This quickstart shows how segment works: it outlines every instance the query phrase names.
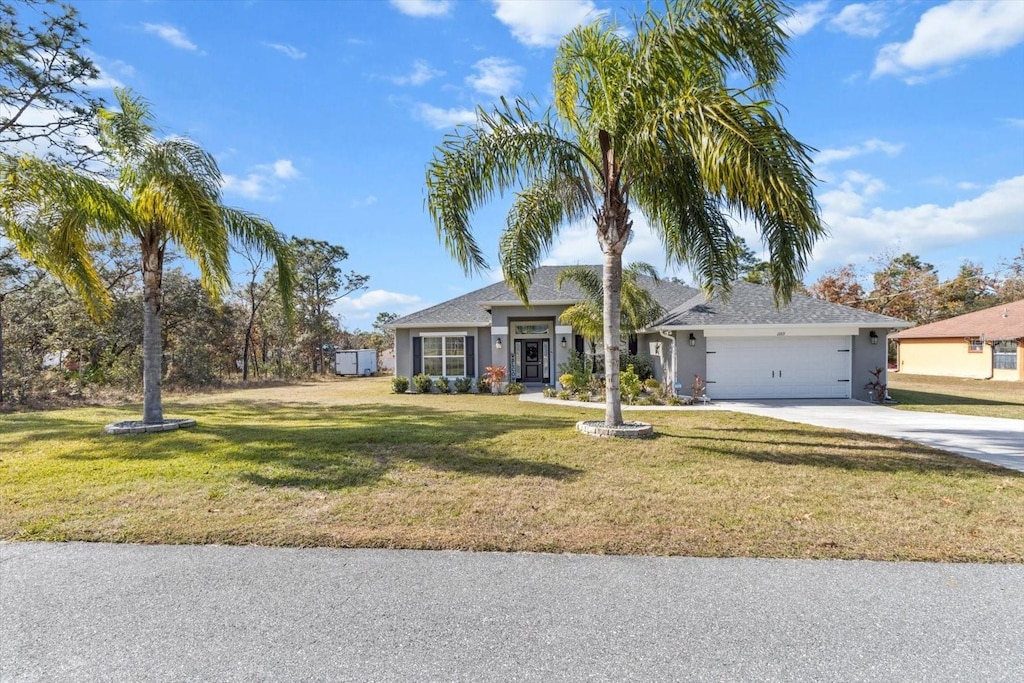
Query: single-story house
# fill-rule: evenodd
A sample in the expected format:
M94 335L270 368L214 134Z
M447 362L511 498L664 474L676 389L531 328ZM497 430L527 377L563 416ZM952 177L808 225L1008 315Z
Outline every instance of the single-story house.
M898 343L897 369L908 374L915 374L1015 381L1024 381L1024 299L905 330L893 336Z
M650 356L657 380L688 388L697 374L707 382L707 394L714 399L798 398L871 398L864 385L872 380L871 370L886 367L886 339L889 329L911 327L908 322L795 294L790 304L776 309L770 287L737 281L727 302L718 296L709 299L699 290L676 282L642 277L641 283L659 302L667 314L630 340L629 351ZM573 350L584 351L585 340L558 319L561 313L583 296L574 283L555 284L562 267L545 265L536 270L528 292L529 308L502 281L395 320L389 327L395 331L396 376L480 376L488 365L508 366L510 380L532 385L557 385L559 369Z

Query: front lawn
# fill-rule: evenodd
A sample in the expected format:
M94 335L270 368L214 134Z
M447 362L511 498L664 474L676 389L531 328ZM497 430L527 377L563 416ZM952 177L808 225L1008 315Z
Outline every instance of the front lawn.
M895 407L906 410L1008 418L1024 419L1024 383L1015 382L912 375L890 372L888 378L890 394L899 403Z
M113 437L102 434L103 423L137 417L138 406L0 415L0 540L67 540L495 550L592 553L1024 562L1024 475L903 442L700 408L674 412L629 413L655 423L658 437L642 441L599 440L576 433L574 422L600 414L590 409L522 403L516 397L391 395L387 379L353 379L177 399L166 406L168 417L193 416L200 426L173 433Z

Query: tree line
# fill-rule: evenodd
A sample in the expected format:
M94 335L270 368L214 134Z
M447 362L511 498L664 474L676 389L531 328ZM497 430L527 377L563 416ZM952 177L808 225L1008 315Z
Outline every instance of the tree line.
M141 378L144 423L162 423L162 383L205 384L236 370L245 378L275 369L279 377L299 367L322 373L339 324L329 310L340 297L365 288L368 276L340 269L348 254L342 247L325 242L286 236L262 216L223 203L224 179L214 157L193 140L159 132L149 102L131 90L115 88L113 107L89 94L89 85L101 75L90 58L83 27L73 7L48 0L28 0L17 4L0 0L0 399L26 400L39 392L53 393L70 372L79 393L94 385L136 386ZM244 288L231 290L231 250L248 264ZM177 258L191 264L191 269L172 265Z

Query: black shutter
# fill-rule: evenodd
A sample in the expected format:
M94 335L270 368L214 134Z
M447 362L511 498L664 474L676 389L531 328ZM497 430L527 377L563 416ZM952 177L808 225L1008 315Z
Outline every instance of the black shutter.
M581 353L581 354L585 352L585 341L582 335L574 335L574 345L576 352Z
M470 335L465 337L465 374L469 377L476 377L475 366L475 359L474 336Z
M413 337L412 341L413 343L413 363L412 367L413 375L417 375L422 373L422 337Z
M636 355L638 351L638 337L635 335L630 335L628 339L628 354Z

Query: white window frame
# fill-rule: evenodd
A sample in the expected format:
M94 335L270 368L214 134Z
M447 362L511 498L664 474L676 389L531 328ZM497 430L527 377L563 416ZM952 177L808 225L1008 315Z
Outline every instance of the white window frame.
M467 363L466 357L467 345L465 333L438 333L434 334L421 334L421 361L422 371L427 374L427 358L433 359L440 358L442 374L430 374L432 378L447 377L466 377ZM459 374L448 374L448 359L462 359L463 372ZM447 353L448 345L448 339L459 339L462 345L462 354L451 354ZM427 354L426 344L428 339L440 339L440 354Z

